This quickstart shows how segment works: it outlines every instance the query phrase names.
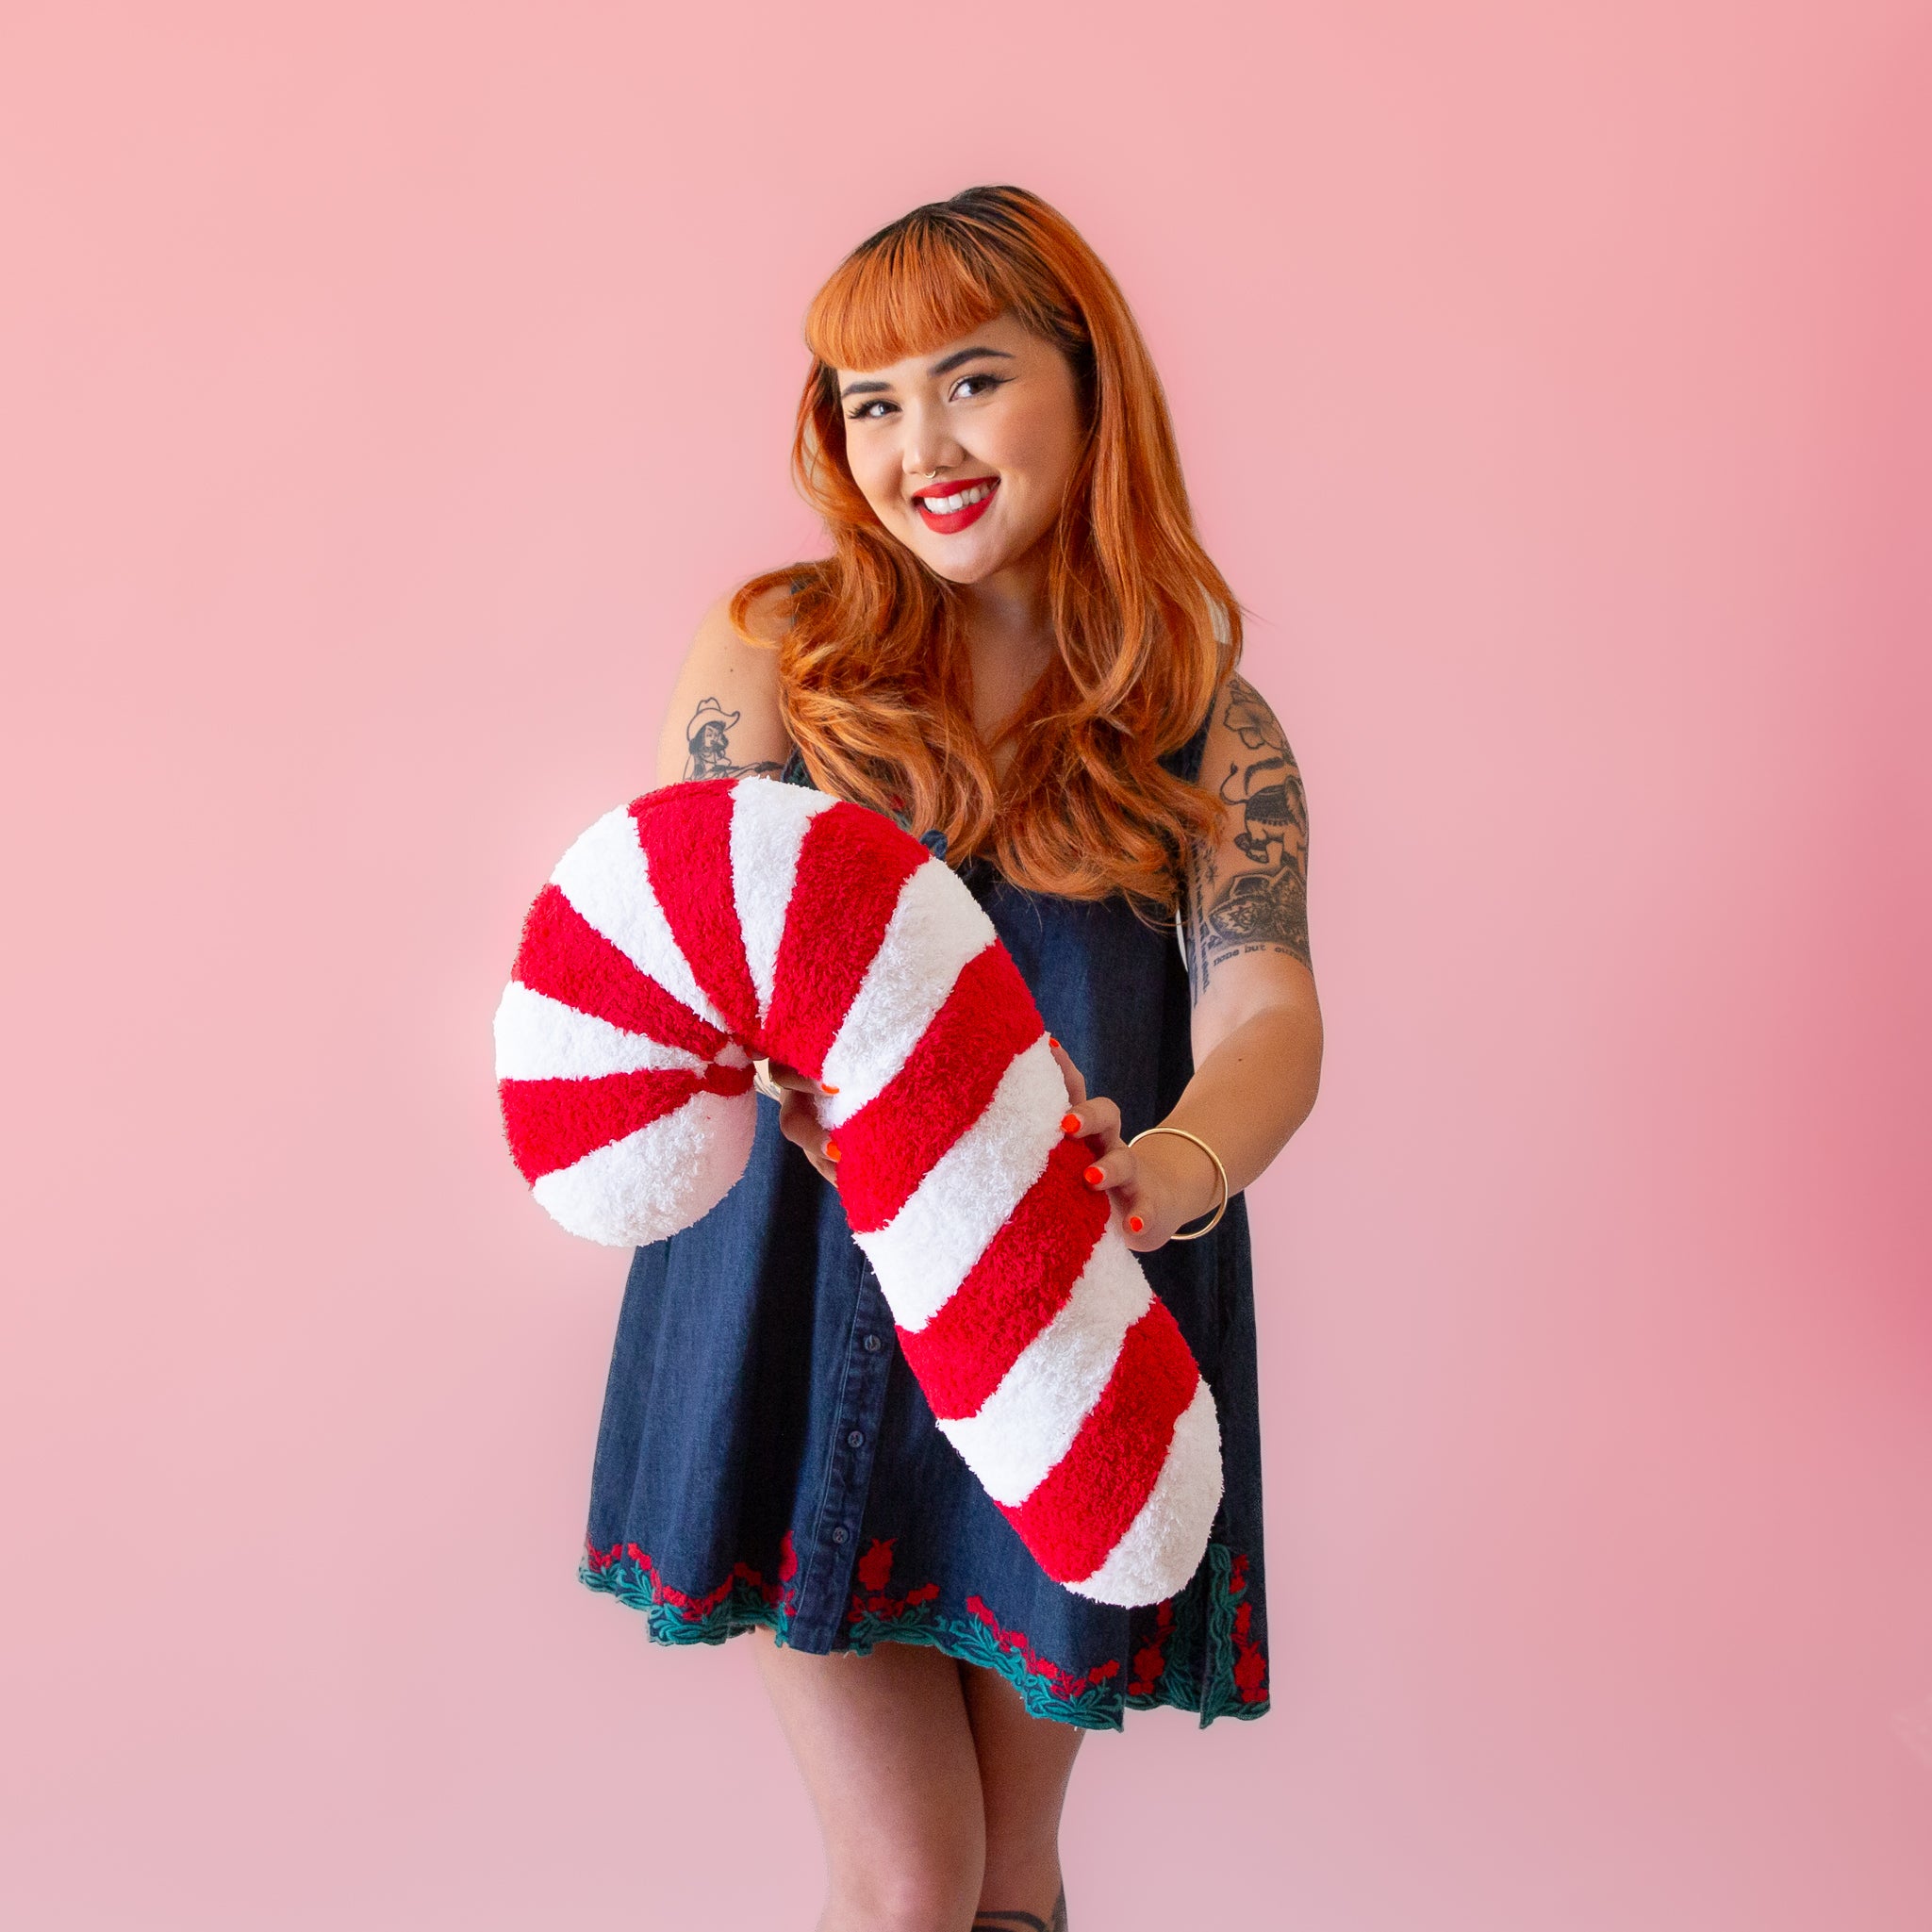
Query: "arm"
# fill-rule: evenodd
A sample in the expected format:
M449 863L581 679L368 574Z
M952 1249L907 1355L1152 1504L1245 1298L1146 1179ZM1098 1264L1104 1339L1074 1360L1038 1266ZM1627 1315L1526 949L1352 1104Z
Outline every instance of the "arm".
M731 627L728 596L706 612L671 693L661 734L655 778L660 786L685 780L753 774L776 778L791 751L780 714L777 643L782 620L776 593L752 605L749 624L760 643L748 643ZM836 1167L824 1151L828 1136L817 1118L813 1101L819 1085L780 1063L758 1063L782 1092L780 1128L785 1137L800 1146L819 1174L835 1184Z
M674 685L663 723L655 776L659 786L687 779L732 776L748 771L776 777L790 749L780 714L776 638L771 599L752 608L752 628L768 643L746 643L729 624L727 597L706 612Z
M1237 673L1218 694L1203 753L1201 777L1230 807L1219 841L1191 857L1185 908L1195 1074L1164 1124L1187 1130L1213 1147L1226 1167L1230 1194L1243 1190L1264 1170L1313 1107L1324 1035L1309 953L1306 911L1307 808L1301 779L1283 731L1261 695ZM1220 1184L1212 1161L1192 1144L1174 1135L1153 1135L1131 1150L1119 1140L1118 1109L1108 1099L1087 1099L1081 1076L1062 1055L1081 1133L1102 1138L1099 1184L1115 1194L1129 1218L1129 1246L1149 1250L1215 1206Z

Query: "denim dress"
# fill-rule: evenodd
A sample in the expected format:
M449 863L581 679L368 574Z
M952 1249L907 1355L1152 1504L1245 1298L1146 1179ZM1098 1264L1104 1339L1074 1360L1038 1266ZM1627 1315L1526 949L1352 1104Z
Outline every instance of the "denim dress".
M867 1651L884 1641L921 1643L1005 1675L1034 1714L1090 1728L1120 1728L1125 1709L1168 1705L1212 1719L1258 1716L1269 1709L1254 1318L1246 1199L1238 1194L1210 1234L1139 1256L1152 1288L1173 1313L1215 1396L1226 1493L1202 1561L1187 1587L1163 1603L1129 1610L1090 1602L1047 1577L943 1435L896 1346L894 1325L875 1275L851 1237L837 1192L779 1131L777 1104L763 1096L747 1173L695 1226L636 1251L622 1301L595 1456L583 1582L643 1612L651 1638L669 1643L716 1643L760 1625L802 1652ZM1089 1093L1115 1100L1128 1137L1170 1113L1192 1075L1189 983L1174 928L1148 926L1119 894L1093 902L1026 892L977 859L957 869L1015 960L1047 1024L1085 1076ZM1206 722L1162 763L1178 777L1197 777ZM796 751L783 776L811 784Z

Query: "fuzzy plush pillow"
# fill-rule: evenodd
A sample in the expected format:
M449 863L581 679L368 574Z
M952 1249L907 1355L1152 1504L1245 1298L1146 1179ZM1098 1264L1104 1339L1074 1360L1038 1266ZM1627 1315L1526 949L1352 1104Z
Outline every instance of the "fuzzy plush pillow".
M569 1230L613 1246L655 1242L693 1223L718 1202L743 1172L755 1129L751 1059L768 1056L838 1090L817 1106L840 1144L839 1197L894 1315L900 1347L945 1432L1047 1573L1080 1594L1118 1606L1156 1602L1183 1587L1201 1560L1222 1487L1213 1397L1170 1314L1153 1296L1104 1196L1082 1181L1089 1151L1060 1130L1066 1092L1031 994L983 910L949 867L881 815L806 788L745 776L671 784L603 817L574 843L534 904L496 1020L497 1071L509 1145L538 1201Z

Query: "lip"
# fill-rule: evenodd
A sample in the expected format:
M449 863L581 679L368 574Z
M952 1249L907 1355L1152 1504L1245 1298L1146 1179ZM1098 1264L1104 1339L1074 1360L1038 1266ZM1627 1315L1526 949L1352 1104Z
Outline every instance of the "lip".
M967 528L991 507L997 497L999 480L997 476L973 476L933 486L912 497L914 506L928 528L938 534L955 534ZM941 515L930 511L924 500L925 495L954 495L963 489L983 485L988 487L988 493L978 502L952 513Z

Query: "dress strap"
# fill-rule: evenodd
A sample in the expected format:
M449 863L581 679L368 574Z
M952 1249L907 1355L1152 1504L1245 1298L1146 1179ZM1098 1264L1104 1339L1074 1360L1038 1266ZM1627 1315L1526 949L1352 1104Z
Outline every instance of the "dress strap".
M1213 702L1190 739L1160 758L1158 762L1173 775L1189 783L1197 783L1207 737L1214 713Z

